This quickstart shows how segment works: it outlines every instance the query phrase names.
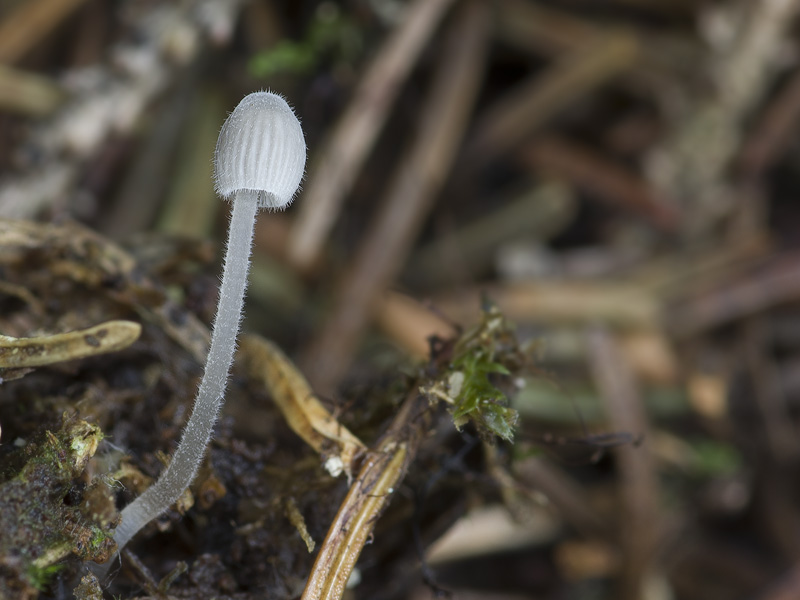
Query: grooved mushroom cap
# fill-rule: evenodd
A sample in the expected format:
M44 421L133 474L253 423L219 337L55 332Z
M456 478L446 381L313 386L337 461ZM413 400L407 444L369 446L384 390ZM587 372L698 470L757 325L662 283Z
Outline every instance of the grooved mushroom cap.
M223 124L218 140L214 159L216 192L226 200L242 189L258 191L258 203L260 207L279 209L285 208L291 201L298 189L303 176L306 159L306 147L303 132L299 121L291 108L281 96L270 92L256 92L245 96Z

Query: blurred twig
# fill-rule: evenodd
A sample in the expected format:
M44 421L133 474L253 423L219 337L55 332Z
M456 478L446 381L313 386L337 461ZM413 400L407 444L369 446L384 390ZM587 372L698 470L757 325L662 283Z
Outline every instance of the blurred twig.
M743 175L753 177L763 176L768 169L797 135L800 118L800 69L796 69L790 79L770 101L764 109L742 147L738 162Z
M457 333L454 327L427 307L410 297L394 292L388 291L381 297L376 309L376 320L383 331L410 355L423 359L428 358L430 347L430 336L436 336L442 339L448 339Z
M740 272L736 278L716 284L700 292L696 292L673 304L668 312L668 328L671 335L680 337L695 335L738 319L754 315L779 305L798 300L800 296L800 254L788 254L773 258L763 264L761 268Z
M634 35L620 33L613 33L590 41L555 61L544 73L534 75L501 98L480 117L473 135L465 151L466 163L482 162L513 149L534 132L571 104L579 101L595 89L631 67L637 61L639 54L639 42Z
M350 190L352 185L381 130L398 91L452 0L417 0L410 5L404 22L390 37L366 70L349 106L342 116L321 156L305 191L297 221L291 235L288 253L291 262L302 270L308 270L316 263L339 211L341 203Z
M618 523L620 538L625 558L619 584L621 593L616 597L622 600L638 600L643 597L643 585L654 560L654 554L660 535L658 486L655 467L648 448L648 424L633 376L613 337L605 329L595 328L589 331L587 341L589 360L596 382L601 392L613 429L644 438L642 445L623 445L618 447L615 453L618 461L622 509Z
M449 33L427 104L423 109L416 138L395 175L379 214L362 241L351 265L340 282L333 311L306 353L303 363L304 369L318 392L327 393L336 386L348 366L364 328L371 316L378 296L392 281L400 269L449 170L481 80L488 33L486 7L480 1L467 4Z
M498 245L518 238L545 241L562 231L573 218L577 210L576 201L569 187L558 181L547 181L536 185L527 185L512 196L486 199L486 205L497 208L452 232L448 232L417 250L405 270L404 280L424 288L432 287L441 288L457 283L462 272L467 276L477 276L495 261ZM457 269L455 265L463 265L463 270Z
M757 600L794 600L800 596L800 564L795 564L778 580L766 591L757 596Z
M190 68L189 73L177 80L176 89L164 104L157 109L152 116L152 134L147 136L141 150L131 160L126 173L121 179L113 202L100 221L99 228L104 234L114 238L123 237L146 230L154 221L164 199L165 188L168 184L170 169L175 168L175 158L181 139L181 131L185 129L190 110L197 98L195 87L196 79L193 75L196 69ZM197 176L198 185L205 185L207 193L213 193L209 178L210 164L206 154L205 167Z
M213 169L208 157L213 155L219 133L219 120L224 111L217 93L208 88L198 91L193 80L185 84L191 103L180 103L180 110L186 110L188 104L189 114L182 120L192 126L183 128L176 153L183 158L176 166L157 226L162 231L187 237L206 238L213 232L221 206L209 182L213 181Z
M565 51L576 49L590 39L603 33L603 29L590 22L529 0L497 0L497 19L498 35L505 41L531 51L557 55Z
M408 466L413 459L424 430L425 414L430 410L428 400L415 390L406 399L387 432L373 449L368 451L363 465L340 508L323 542L302 596L302 600L338 600L344 594L345 586L363 548L372 532L378 518L405 475Z
M770 351L764 319L758 316L745 320L745 330L742 342L742 355L752 383L754 402L760 413L766 437L766 445L771 451L773 460L780 465L789 465L800 456L800 447L797 430L790 418L790 410L780 383L780 377Z
M541 457L532 457L516 463L514 469L515 477L526 486L528 494L533 491L544 494L559 512L563 519L584 535L600 537L606 539L610 537L611 532L608 526L586 499L586 491L578 482L574 481L564 472Z
M624 168L609 161L601 156L565 139L551 135L534 140L522 148L520 156L525 163L548 174L566 178L582 188L614 205L644 217L658 228L674 231L678 223L678 217L674 205L666 200L646 182Z
M53 112L63 100L65 95L63 89L47 77L6 67L0 64L0 111L11 111L35 117L43 117Z
M480 298L485 295L492 299L506 316L515 322L586 323L597 321L612 325L627 327L653 327L658 325L660 308L657 298L638 285L609 282L556 281L536 283L528 282L489 285L435 296L433 304L444 314L458 323L474 322L480 305Z
M16 10L4 18L0 23L0 64L12 64L19 60L32 49L41 43L42 39L86 0L27 0L20 4Z

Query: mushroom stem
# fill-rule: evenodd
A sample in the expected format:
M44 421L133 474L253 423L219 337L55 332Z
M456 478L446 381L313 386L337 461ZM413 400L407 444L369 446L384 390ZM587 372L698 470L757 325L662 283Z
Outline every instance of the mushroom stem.
M115 531L114 538L120 551L139 530L174 504L195 478L223 401L226 386L233 359L241 318L250 259L259 192L252 190L238 190L234 196L232 213L217 312L204 374L197 394L192 412L179 444L170 463L156 482L122 511L120 524Z

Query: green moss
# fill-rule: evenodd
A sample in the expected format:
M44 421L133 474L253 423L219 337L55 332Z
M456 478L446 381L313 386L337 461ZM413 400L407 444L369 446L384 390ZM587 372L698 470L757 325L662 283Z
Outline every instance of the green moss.
M469 421L475 422L479 429L508 440L513 440L514 429L518 420L517 412L509 407L507 397L490 380L491 375L510 375L510 371L500 363L493 361L486 349L476 349L453 361L452 366L454 373L461 375L455 381L461 380L459 392L454 398L453 420L458 427Z
M455 344L446 376L422 391L444 400L452 405L452 413L455 426L461 428L469 422L473 423L481 435L488 438L496 436L512 442L518 421L518 413L510 405L507 395L500 387L513 387L513 376L524 368L528 360L520 348L511 325L495 306L489 306L483 311L481 320L478 325L463 335Z
M692 450L690 468L693 473L704 478L727 476L733 475L741 469L743 460L736 448L732 445L711 440L698 440L690 444Z
M287 73L301 74L309 72L325 59L343 63L351 63L361 51L362 41L360 31L349 18L341 13L334 5L327 4L325 8L317 11L303 38L297 41L282 40L270 48L257 53L251 59L248 65L249 72L256 78L264 78Z
M101 549L103 545L107 543L107 542L110 537L107 533L98 527L92 527L92 535L90 541L90 549L94 551Z
M43 567L38 567L34 565L30 565L27 570L27 576L30 584L40 591L44 591L49 584L53 576L55 575L64 568L64 564L53 564Z
M0 560L12 560L20 566L16 574L38 590L46 587L52 576L64 567L63 559L73 553L85 560L103 559L114 545L107 532L81 512L80 503L64 503L77 477L81 476L102 435L98 427L81 420L65 416L59 429L45 431L22 448L3 459L4 480L0 484Z

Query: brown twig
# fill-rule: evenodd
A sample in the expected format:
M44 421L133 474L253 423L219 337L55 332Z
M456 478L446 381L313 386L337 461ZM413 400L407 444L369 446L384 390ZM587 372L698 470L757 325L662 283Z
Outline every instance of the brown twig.
M551 323L580 323L601 322L611 325L629 327L658 327L660 307L656 297L640 286L624 283L606 282L556 281L536 283L528 282L489 285L436 296L432 303L446 315L459 323L475 322L481 297L485 295L492 300L508 318L516 322L544 321Z
M308 350L301 364L318 393L327 393L334 388L346 370L378 297L398 273L449 169L472 107L480 82L488 32L485 3L475 2L466 5L458 20L454 23L441 59L433 88L421 118L420 128L411 149L396 173L379 214L361 243L352 265L342 278L332 314Z
M469 275L477 276L495 261L498 247L507 241L519 239L545 241L553 237L563 230L574 217L577 211L577 203L571 188L561 182L547 181L534 185L528 185L502 197L488 197L485 205L497 208L451 232L447 232L415 252L404 271L404 281L412 282L417 286L441 288L464 281Z
M585 97L592 91L620 74L635 64L639 56L640 44L635 36L627 34L616 33L593 39L554 62L544 73L535 75L511 91L483 114L476 126L476 130L465 152L465 163L480 162L513 149L567 107Z
M409 6L404 24L394 32L366 70L349 106L340 119L305 191L301 208L291 235L288 255L291 262L301 270L308 270L316 263L344 199L381 130L401 85L405 80L436 27L453 0L417 0Z
M337 600L341 598L353 568L381 513L404 476L407 468L415 455L422 433L425 421L422 417L429 409L429 402L415 390L407 398L388 430L373 450L367 453L365 462L338 511L319 552L301 600Z
M378 324L385 333L411 355L420 358L427 358L430 350L429 336L436 336L442 339L453 337L457 333L452 324L447 322L428 307L410 297L394 292L386 292L381 298L376 307L376 319Z
M121 350L133 344L141 335L141 325L131 321L111 320L89 328L70 332L26 338L12 338L0 335L0 371L7 368L11 369L50 365Z
M530 51L557 55L565 51L575 50L591 39L602 34L604 29L571 14L525 0L498 0L497 5L497 22L498 36L506 42Z
M800 299L800 255L790 254L773 258L756 271L740 272L735 279L717 284L713 287L674 303L668 311L668 329L671 335L682 337L693 336L737 319L753 315L779 305Z
M658 521L658 489L655 467L647 445L648 423L633 375L614 339L608 332L600 328L589 330L587 341L589 360L595 380L603 398L612 429L643 437L644 441L641 445L621 445L616 450L624 517L619 520L620 539L625 557L621 574L619 599L624 600L637 600L643 596L643 583L648 571L652 566L655 548L660 536L660 527Z
M586 492L579 483L573 480L564 472L541 457L531 457L515 465L514 472L517 480L526 487L528 493L534 491L544 494L559 512L563 519L584 535L599 537L606 539L610 536L609 526L586 500Z
M61 22L87 0L29 0L19 4L17 9L0 22L0 64L10 64L19 61Z
M677 226L677 213L673 203L666 200L646 182L624 168L591 151L563 138L555 136L545 136L532 141L520 150L520 158L527 165L544 172L565 178L603 200L644 217L655 226L661 229L672 230Z

